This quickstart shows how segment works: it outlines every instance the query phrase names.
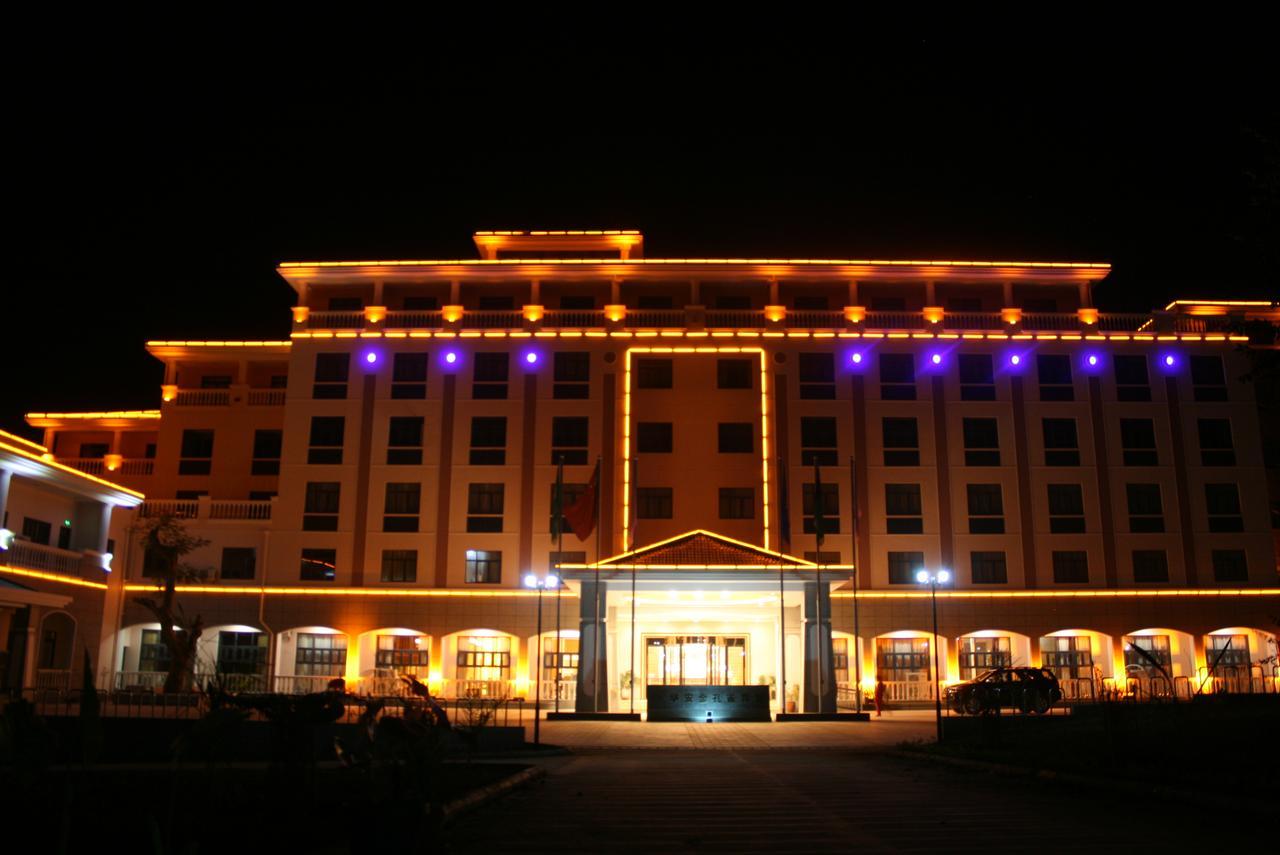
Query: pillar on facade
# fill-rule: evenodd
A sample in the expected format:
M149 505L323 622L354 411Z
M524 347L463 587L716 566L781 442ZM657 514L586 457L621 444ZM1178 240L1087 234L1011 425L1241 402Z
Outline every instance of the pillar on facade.
M4 523L7 507L7 501L12 474L10 470L0 469L0 527L5 527Z
M584 578L579 596L580 610L579 665L577 673L576 701L575 708L576 712L607 712L609 705L607 649L607 632L605 628L607 583L602 581L598 585L593 578Z
M836 693L833 647L831 629L831 599L828 585L807 581L804 585L803 608L804 632L804 681L801 711L807 713L834 713L836 709Z

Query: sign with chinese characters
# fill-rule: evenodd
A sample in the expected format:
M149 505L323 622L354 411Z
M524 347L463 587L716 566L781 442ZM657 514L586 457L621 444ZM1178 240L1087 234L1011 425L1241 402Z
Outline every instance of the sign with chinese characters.
M720 722L725 721L770 721L769 686L651 685L647 687L648 721Z

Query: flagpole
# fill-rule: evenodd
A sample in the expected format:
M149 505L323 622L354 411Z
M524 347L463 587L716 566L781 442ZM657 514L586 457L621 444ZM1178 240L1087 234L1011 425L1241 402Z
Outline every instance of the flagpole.
M635 684L636 680L635 665L636 648L635 644L636 622L636 569L633 557L631 563L631 610L630 633L630 678L629 682L630 712L634 716L636 697ZM635 541L636 519L638 515L638 507L633 498L639 494L636 479L638 471L637 459L633 457L630 462L631 470L630 477L632 496L631 506L632 512L631 518L628 522L630 527L629 538L630 543L626 551L631 552L634 548Z
M818 548L816 577L817 581L815 608L817 620L818 652L819 664L818 675L818 712L824 712L825 684L825 645L823 641L821 598L822 573L821 552L825 539L825 512L819 466L815 463L814 468L815 478L814 497L816 544Z
M780 701L779 712L783 714L787 713L786 704L786 684L785 597L783 566L783 562L780 558L778 566L779 580L780 624L779 646L780 650ZM785 492L789 489L785 476L785 461L779 456L780 482L780 489ZM783 512L789 514L789 502L785 503L780 500L780 505L787 509ZM789 520L785 520L785 528L789 533L790 525ZM788 549L791 543L788 538Z
M593 661L594 665L592 709L597 712L602 712L598 708L601 658L602 635L604 620L600 612L601 604L599 581L599 566L601 555L600 544L602 532L600 526L601 494L601 459L598 455L595 471L595 505L594 509L595 537L594 595L596 601L593 605L596 626L593 647Z
M561 665L563 657L561 627L561 594L563 587L561 579L556 588L556 640L555 693L554 710L558 714L561 692ZM563 460L561 456L557 471L556 494L556 512L555 529L558 555L562 555L564 522L563 517Z
M854 459L850 457L850 466L852 528L851 537L853 553L851 563L854 567L852 575L853 597L853 625L854 629L853 652L855 663L855 712L862 713L862 660L860 648L860 635L858 593L859 588L858 563L859 529L856 470Z

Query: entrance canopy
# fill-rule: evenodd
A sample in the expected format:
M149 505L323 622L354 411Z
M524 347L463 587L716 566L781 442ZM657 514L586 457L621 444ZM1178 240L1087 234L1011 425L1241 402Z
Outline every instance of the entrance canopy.
M556 565L565 579L584 579L599 574L602 579L618 578L635 570L639 578L654 580L719 579L741 581L775 578L779 571L793 577L816 577L818 573L830 571L852 571L853 564L820 564L744 542L709 531L697 529L593 563L567 563Z

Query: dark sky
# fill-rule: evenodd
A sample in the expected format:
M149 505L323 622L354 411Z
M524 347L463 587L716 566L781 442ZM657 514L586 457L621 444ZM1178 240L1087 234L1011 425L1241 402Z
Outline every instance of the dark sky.
M367 55L263 46L213 52L183 46L80 50L59 44L18 75L9 106L11 258L3 349L9 372L0 428L22 431L25 411L157 406L161 372L142 347L146 339L285 337L293 292L272 270L282 260L474 256L469 233L483 228L639 228L650 256L714 255L1105 260L1116 268L1097 293L1104 310L1145 310L1177 296L1276 297L1280 177L1274 61L1238 55L1228 63L1190 62L1185 55L1141 58L1116 41L1069 50L1039 41L1016 51L975 49L973 41L930 36L845 53L761 44L723 55L691 42L637 53L601 43L586 52L568 36L511 54L498 45Z

